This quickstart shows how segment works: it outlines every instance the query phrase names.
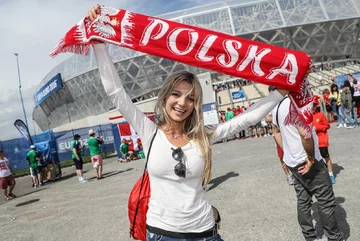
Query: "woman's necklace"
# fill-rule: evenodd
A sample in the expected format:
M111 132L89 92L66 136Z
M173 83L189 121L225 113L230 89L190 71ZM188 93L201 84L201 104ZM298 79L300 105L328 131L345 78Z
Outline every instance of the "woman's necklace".
M178 139L181 135L176 135L172 134L172 138L174 139Z

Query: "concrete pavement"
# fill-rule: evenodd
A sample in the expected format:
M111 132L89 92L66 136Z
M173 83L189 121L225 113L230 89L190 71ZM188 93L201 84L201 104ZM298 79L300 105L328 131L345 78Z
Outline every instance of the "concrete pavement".
M14 193L20 197L7 202L0 200L0 214L1 240L31 241L54 240L129 240L129 223L127 215L127 202L129 193L137 179L142 175L144 161L140 160L128 163L118 163L115 158L105 160L104 173L105 178L101 180L94 179L94 174L90 164L85 164L85 177L91 180L87 183L79 183L77 178L74 174L74 167L62 169L65 173L63 180L46 185L39 189L31 188L30 177L18 178ZM280 166L272 137L255 139L239 140L213 145L213 178L206 196L220 211L222 218L222 223L220 233L224 240L273 241L292 241L303 240L300 228L297 222L295 193L292 187L286 185L285 176ZM360 127L350 130L342 128L337 130L333 124L329 132L331 145L329 150L334 163L334 171L337 175L337 183L333 186L338 203L336 213L342 229L349 240L360 241L360 206L358 201L360 197L359 178L359 141ZM22 206L17 206L25 203L30 203Z

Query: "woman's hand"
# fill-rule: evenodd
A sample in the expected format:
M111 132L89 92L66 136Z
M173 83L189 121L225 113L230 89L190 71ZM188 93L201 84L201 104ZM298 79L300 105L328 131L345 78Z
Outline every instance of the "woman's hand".
M280 89L278 89L278 91L282 96L286 96L289 92L288 90Z
M86 17L87 18L92 21L96 19L97 16L100 12L100 6L101 5L97 4L94 6L87 12Z

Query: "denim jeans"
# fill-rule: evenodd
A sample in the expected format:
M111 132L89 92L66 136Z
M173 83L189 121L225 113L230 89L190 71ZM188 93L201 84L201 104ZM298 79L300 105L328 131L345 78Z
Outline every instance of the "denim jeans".
M353 117L355 124L356 126L358 123L358 119L356 107L356 103L354 100L352 103L351 113L352 111Z
M337 120L339 124L346 124L344 114L344 109L342 105L338 105L340 106L337 106L336 111L336 115L337 113L338 118Z
M213 237L201 238L197 238L191 239L193 238L187 239L181 239L168 237L161 235L150 233L148 230L147 232L147 236L146 240L149 241L223 241L223 240L220 235L212 236Z
M355 125L355 123L353 119L351 118L350 113L350 108L345 108L344 106L344 110L345 112L346 118L349 122L350 126Z

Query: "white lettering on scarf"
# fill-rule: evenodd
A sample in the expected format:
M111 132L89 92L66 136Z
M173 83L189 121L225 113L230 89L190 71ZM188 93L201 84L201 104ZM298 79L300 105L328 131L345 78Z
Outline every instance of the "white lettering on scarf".
M214 56L206 56L207 53L210 48L218 37L219 36L213 35L207 35L205 39L203 41L201 45L201 47L196 54L195 57L197 60L205 62L209 62L209 61L213 60Z
M219 54L216 59L218 64L219 64L224 67L229 68L234 66L238 60L239 56L238 52L236 50L241 48L242 44L238 41L234 40L224 40L223 42L223 46L225 50L228 61L227 63L225 59L225 54ZM235 43L235 47L234 45Z
M159 19L148 18L151 20L150 24L146 27L142 35L139 45L142 46L146 46L149 42L150 38L154 40L157 40L161 38L165 35L169 28L169 24ZM159 26L159 28L156 33L152 34L154 30L157 26Z
M246 56L238 66L237 69L239 71L243 71L251 62L251 69L254 74L258 76L263 76L265 73L261 70L260 66L261 60L265 55L271 52L271 49L266 48L262 49L258 52L257 53L258 46L254 45L250 45L247 52Z
M198 39L199 35L195 30L187 28L176 28L168 35L167 40L167 45L169 50L173 53L177 55L185 55L191 52L193 49ZM188 36L189 38L187 48L186 46L185 50L179 50L177 46L177 38L182 31L188 31Z
M272 79L279 74L282 75L286 75L287 77L287 83L292 84L294 84L296 81L296 77L298 73L298 67L297 63L296 58L293 54L289 53L286 53L286 55L281 65L277 68L272 68L268 76L265 77L268 79ZM290 69L286 69L289 65Z

